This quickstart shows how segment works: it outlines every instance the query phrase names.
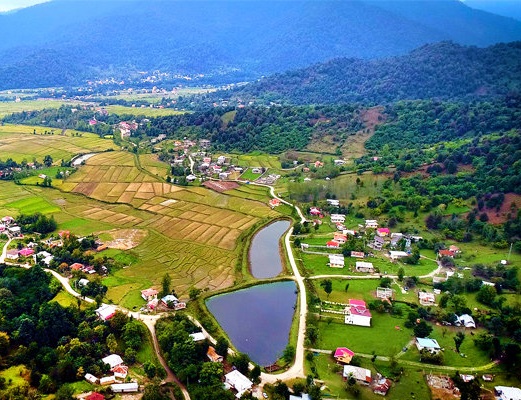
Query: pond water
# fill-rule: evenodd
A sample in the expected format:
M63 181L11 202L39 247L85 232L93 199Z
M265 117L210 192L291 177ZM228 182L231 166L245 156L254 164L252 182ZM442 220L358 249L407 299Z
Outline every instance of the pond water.
M295 281L285 281L259 285L221 295L215 296L207 300L206 305L229 337L233 344L240 352L248 354L251 360L262 366L271 365L279 358L287 345L297 298Z
M290 222L286 220L279 220L263 228L253 237L249 253L249 260L252 275L256 278L261 279L274 277L281 273L283 268L279 251L279 241L284 232L290 227Z

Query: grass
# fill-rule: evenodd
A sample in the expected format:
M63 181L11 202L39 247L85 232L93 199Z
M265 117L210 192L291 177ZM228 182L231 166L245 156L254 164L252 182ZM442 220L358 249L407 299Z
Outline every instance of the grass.
M268 154L259 152L252 152L254 153L242 154L226 154L227 157L230 157L232 164L243 167L243 168L248 167L261 167L279 170L281 169L281 164L278 156Z
M44 214L49 214L59 212L60 208L57 206L52 204L42 197L29 197L18 200L5 204L5 207L13 209L17 209L21 214L32 214L38 212Z
M261 174L252 172L253 170L252 168L248 168L240 175L240 179L242 180L249 181L254 181L263 175Z
M68 103L62 101L54 100L25 100L20 102L11 101L7 102L0 102L0 118L13 113L25 111L32 111L41 110L47 108L58 108L63 105Z
M118 105L110 105L104 107L108 112L112 114L123 115L142 116L149 117L154 117L176 115L186 114L186 111L182 111L176 110L172 108L142 107L130 107Z
M50 301L55 301L63 307L68 307L70 306L77 307L77 299L73 296L67 292L63 290L62 290Z

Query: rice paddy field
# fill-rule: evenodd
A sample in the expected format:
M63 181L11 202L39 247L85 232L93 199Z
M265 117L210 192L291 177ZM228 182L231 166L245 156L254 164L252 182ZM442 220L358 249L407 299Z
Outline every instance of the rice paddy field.
M10 158L17 162L25 160L31 162L35 159L41 162L46 155L50 155L53 159L55 163L61 160L70 160L75 154L94 152L101 152L118 147L110 140L101 138L95 134L70 130L66 130L63 134L60 130L56 129L53 135L47 135L43 134L45 130L51 130L48 128L7 124L0 126L0 158L4 160ZM75 136L78 132L82 136Z
M279 170L281 169L281 164L279 160L278 156L262 153L253 152L255 153L243 154L227 154L226 156L231 159L231 164L236 165L243 167L261 167Z
M12 101L6 102L0 102L0 118L2 117L16 112L41 110L47 108L58 108L62 105L67 104L71 104L66 102L58 100L52 100L26 100L19 102Z

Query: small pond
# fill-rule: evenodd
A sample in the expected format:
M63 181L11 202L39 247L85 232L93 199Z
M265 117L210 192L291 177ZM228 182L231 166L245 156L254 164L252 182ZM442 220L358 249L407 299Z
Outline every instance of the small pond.
M280 239L284 233L290 226L290 222L286 220L279 220L263 228L253 237L249 253L249 260L252 275L258 279L272 278L280 274L283 268L279 251L279 243Z
M240 352L248 354L252 360L262 366L271 365L279 358L287 345L297 299L295 281L285 281L259 285L221 295L215 296L207 300L206 305L229 337L233 344Z

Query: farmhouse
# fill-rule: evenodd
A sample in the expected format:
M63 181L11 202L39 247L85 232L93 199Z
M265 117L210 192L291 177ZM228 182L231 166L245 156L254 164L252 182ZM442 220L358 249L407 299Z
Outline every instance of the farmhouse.
M521 400L521 390L520 388L510 387L500 386L496 386L494 389L498 400Z
M347 348L337 348L334 354L334 359L335 359L337 363L348 364L351 362L353 355L354 357L354 352Z
M70 269L73 271L79 271L83 269L84 267L84 265L79 263L74 263L70 265Z
M385 396L389 390L392 385L392 381L386 378L382 378L377 382L373 388L373 392L380 395Z
M438 257L445 257L454 258L455 253L453 251L449 250L439 250L438 253Z
M113 306L107 304L103 304L102 306L95 310L95 311L97 315L101 320L106 321L113 317L114 316L116 312L116 308Z
M103 358L102 361L104 363L109 365L111 369L117 366L119 366L123 364L123 360L122 359L119 355L115 354L111 354L108 356Z
M234 389L237 393L235 397L240 398L244 393L252 388L253 384L249 379L237 370L234 370L225 375L225 387L229 389Z
M420 291L419 293L418 291L418 296L420 304L424 306L431 306L435 304L435 297L434 293L430 293L422 291Z
M113 384L112 383L111 388L114 393L127 393L136 392L139 390L139 386L137 382L129 382L131 383L127 383Z
M373 273L374 271L374 267L372 263L370 262L357 261L356 263L355 270L358 272Z
M378 228L378 224L377 220L365 220L365 228L370 228L374 229Z
M221 362L223 361L223 357L217 353L214 347L213 346L209 346L207 351L207 355L208 359L212 362Z
M327 203L332 206L338 207L340 204L339 200L333 199L326 199Z
M30 256L34 254L34 250L27 248L25 248L19 251L19 253L20 256L26 257Z
M329 257L329 266L333 268L344 268L344 256L340 254L330 254Z
M349 305L344 309L345 315L345 324L371 327L371 314L364 301L363 300L349 299Z
M186 308L186 303L182 302L178 302L180 301L175 296L171 295L167 295L161 299L162 304L170 308L174 307L174 310L177 310Z
M280 199L276 198L274 198L269 201L269 204L271 208L272 208L280 206Z
M339 248L340 245L339 242L332 240L334 241L329 241L326 243L326 247L329 248Z
M463 326L467 328L476 328L475 322L473 318L469 315L468 314L464 314L460 316L459 316L455 322L456 327L457 326Z
M262 169L260 168L252 168L251 172L254 174L262 174Z
M129 367L125 365L118 365L111 369L111 372L113 372L116 379L117 378L122 379L124 380L127 376Z
M14 260L18 259L19 255L18 253L19 253L17 249L11 249L13 250L8 250L6 253L6 259Z
M316 207L311 207L309 211L309 214L314 216L318 216L322 215L322 213L320 209Z
M146 289L141 291L141 297L147 302L157 298L157 294L159 293L157 290L150 288Z
M108 376L100 378L99 382L101 386L106 385L112 384L116 382L115 378L112 374L112 376Z
M409 254L403 251L389 251L390 259L393 261L397 260L401 258L408 257L409 255Z
M416 338L416 347L417 347L419 351L426 349L431 352L435 353L440 352L441 348L438 343L435 339L425 338Z
M363 368L349 365L345 365L343 371L343 378L346 380L352 376L354 378L359 382L363 384L369 385L372 381L371 372L370 370Z
M334 223L344 223L346 218L344 214L331 214L331 222Z

